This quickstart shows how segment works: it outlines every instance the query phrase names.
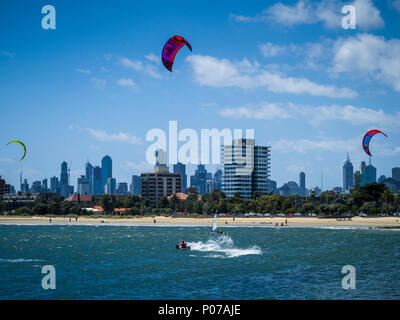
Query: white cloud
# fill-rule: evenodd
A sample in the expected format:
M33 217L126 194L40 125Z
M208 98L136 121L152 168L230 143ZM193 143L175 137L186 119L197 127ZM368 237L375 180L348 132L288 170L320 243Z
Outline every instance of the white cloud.
M286 47L284 46L277 45L270 42L266 42L268 43L261 44L260 43L259 48L261 52L264 57L273 57L278 55L286 51Z
M357 75L368 76L392 86L396 91L400 91L400 39L387 40L383 37L367 34L359 34L356 36L338 40L334 47L333 70L339 73L347 73Z
M91 74L91 71L88 69L81 69L80 68L76 69L77 72L85 74Z
M255 119L259 120L280 119L297 119L301 117L305 118L311 125L317 125L325 121L330 121L334 120L347 122L353 125L378 125L382 128L397 128L400 121L400 112L393 114L386 113L381 109L376 110L369 108L357 107L350 105L341 106L337 105L323 106L318 106L314 107L310 106L298 105L292 103L286 104L274 104L263 102L259 106L229 107L224 109L219 112L220 116L241 119Z
M16 162L12 159L4 157L0 157L0 163L14 163Z
M153 53L149 53L151 54L145 55L145 57L146 59L157 64L160 64L161 62L160 58L156 55Z
M104 89L106 85L106 81L103 79L96 78L92 78L91 81L93 84L95 89L101 90L105 90Z
M15 54L7 51L1 51L0 53L5 56L9 57L10 58L14 58L15 56Z
M102 130L97 130L89 128L86 128L90 135L96 139L102 142L122 142L132 144L141 144L143 143L142 139L127 133L120 132L118 133L114 133L110 134Z
M395 9L396 10L400 13L400 0L392 0L391 3L391 4Z
M148 172L153 170L153 165L148 163L144 161L137 163L130 161L127 160L120 166L127 171L132 171L141 173L144 172Z
M333 138L319 138L321 139L313 140L306 139L292 140L281 139L271 143L272 150L277 151L283 153L291 153L295 152L297 153L306 154L310 152L332 152L340 154L343 154L347 152L359 153L360 145L360 139L358 138L346 140L337 139Z
M270 72L260 66L258 62L251 62L247 59L237 62L233 62L227 59L219 59L211 56L193 55L186 58L186 60L190 65L194 73L194 81L202 85L216 87L239 87L245 89L265 87L270 91L281 93L308 94L315 96L322 96L334 98L351 98L357 96L356 92L348 88L340 88L330 85L321 85L304 78L296 78Z
M119 85L125 87L135 87L135 84L131 78L122 78L117 81L118 86Z
M380 16L380 12L373 4L371 0L357 0L350 2L328 0L324 0L318 3L311 2L307 0L300 0L293 5L286 5L279 2L262 11L262 13L253 17L249 17L231 14L231 17L238 22L271 22L277 24L291 27L303 24L308 24L323 23L326 28L336 29L341 27L341 21L344 15L341 14L341 8L346 4L352 4L356 9L356 20L357 28L364 30L370 30L384 27L384 22Z
M299 24L305 24L314 23L315 18L313 16L312 12L312 8L309 2L300 0L293 6L289 6L281 3L277 3L270 7L265 11L269 19L278 24L282 24L292 26Z
M153 78L157 79L161 78L161 74L158 71L157 67L154 65L148 63L144 63L139 60L131 60L125 57L120 58L120 63L124 66L138 72L142 72Z

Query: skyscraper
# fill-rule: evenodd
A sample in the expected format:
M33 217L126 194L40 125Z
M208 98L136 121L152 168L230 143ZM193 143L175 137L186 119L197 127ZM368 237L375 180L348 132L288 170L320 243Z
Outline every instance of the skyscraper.
M215 189L222 190L222 181L223 171L220 169L219 169L215 172L213 180L214 186L213 188Z
M208 174L207 170L205 169L205 165L199 164L194 174L190 179L190 183L191 187L196 187L200 195L202 195L206 193L206 182L209 177Z
M400 167L394 167L396 168L392 168L392 179L398 181L400 181Z
M61 165L60 184L60 195L65 198L67 198L72 192L73 194L73 186L70 186L69 183L69 176L67 163L64 160Z
M128 184L125 182L121 182L117 184L117 186L116 193L121 195L125 195L128 194Z
M50 192L53 193L57 193L58 195L59 191L59 181L57 177L55 176L54 176L50 178Z
M255 139L235 139L232 143L232 145L224 145L222 149L223 153L223 168L222 189L228 197L232 197L235 193L239 193L242 198L251 199L254 193L268 194L269 181L270 175L270 147L266 146L255 146Z
M349 154L347 154L347 159L344 164L343 167L343 190L345 191L349 191L354 186L353 167L349 157Z
M182 175L182 192L185 193L187 188L187 182L186 167L185 165L179 162L178 163L173 165L173 173L178 173Z
M85 175L86 179L89 184L89 190L88 194L93 194L92 183L93 167L88 161L85 165Z
M371 160L371 156L369 159L369 165L366 166L366 170L365 173L367 177L367 183L369 184L373 183L377 181L377 172L376 168L372 165Z
M107 183L105 187L105 193L108 194L116 194L116 179L114 178L108 178Z
M141 191L141 187L140 176L136 175L132 175L132 179L130 187L130 193L134 195L140 195Z
M81 175L80 178L77 179L77 193L84 195L86 194L90 194L90 184L86 177L87 176Z
M170 173L169 168L165 163L165 152L156 151L156 164L154 168L154 172L146 173L141 173L141 197L150 199L150 200L153 205L157 204L159 200L163 197L167 197L175 193L181 192L182 178L181 174L175 173Z
M101 176L103 187L107 184L109 178L112 178L112 160L110 156L107 155L103 157L101 163Z
M102 183L101 169L99 166L95 166L93 169L92 178L92 191L94 195L99 195L104 194L104 186Z
M299 180L300 196L306 196L306 180L305 182L306 176L304 172L301 172L299 175Z

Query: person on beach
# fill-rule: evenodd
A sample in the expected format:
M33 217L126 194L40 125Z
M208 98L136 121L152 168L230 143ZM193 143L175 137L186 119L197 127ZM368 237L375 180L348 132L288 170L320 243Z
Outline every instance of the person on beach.
M49 222L51 225L52 220L50 217Z
M156 219L152 219L154 220L154 225L156 223Z
M76 223L78 219L78 218L79 217L75 217Z
M71 222L71 218L69 218L69 222Z
M286 218L285 223L287 226L287 220Z

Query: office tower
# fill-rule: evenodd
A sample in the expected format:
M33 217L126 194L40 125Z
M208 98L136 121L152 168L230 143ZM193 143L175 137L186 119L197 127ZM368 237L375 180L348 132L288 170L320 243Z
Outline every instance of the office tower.
M132 179L130 187L130 193L134 195L140 195L141 191L141 181L140 176L136 175L132 175Z
M77 193L83 195L90 194L90 184L86 177L87 176L81 175L80 178L77 179Z
M108 178L105 188L105 193L108 194L116 194L116 179L114 178Z
M187 188L187 182L186 167L185 165L179 162L177 164L173 165L173 173L178 173L182 175L182 192L185 193Z
M394 167L396 168L392 168L392 179L398 181L400 181L400 167Z
M6 184L6 182L0 175L0 195L8 194L11 193L11 189L9 184Z
M99 166L95 166L93 169L92 174L92 191L94 195L99 195L104 194L104 187L102 183L101 169Z
M306 177L304 172L301 172L299 175L299 186L300 196L306 196L306 190L305 192L306 187L305 186L306 182L305 181Z
M349 191L354 186L353 171L353 166L350 160L349 155L350 154L347 154L347 158L343 166L343 191Z
M385 182L387 178L385 175L381 175L378 179L378 182L381 183Z
M101 176L103 187L107 184L109 178L112 178L112 160L110 156L107 155L103 157L101 163Z
M147 198L151 200L152 205L156 205L162 197L167 197L175 193L181 192L182 180L181 174L177 173L170 173L168 168L163 161L162 157L160 157L160 153L156 150L156 159L159 155L159 161L156 161L156 165L154 168L154 172L141 174L141 194L143 198ZM165 152L164 155L165 158Z
M116 193L121 195L125 195L128 194L128 184L125 182L121 182L117 184L117 186Z
M46 178L42 180L42 184L44 192L47 192L48 190L48 179Z
M197 188L199 194L202 195L206 193L206 184L207 178L209 178L207 170L206 170L204 165L200 164L199 164L196 169L194 174L190 179L190 186L193 187Z
M60 184L60 193L59 193L62 197L66 198L71 194L69 193L73 193L73 187L69 185L69 175L67 163L64 160L61 165Z
M373 183L377 181L377 171L375 167L371 164L371 156L369 159L369 165L367 165L365 170L365 174L367 178L367 184L369 184Z
M54 176L50 178L50 192L53 193L57 193L58 195L59 191L59 182L57 177L55 176Z
M156 162L156 166L166 166L166 152L164 150L160 149L155 151Z
M215 172L214 176L213 181L214 186L212 187L215 189L222 190L222 181L223 171L220 169L219 169Z
M340 194L342 193L343 189L342 187L335 187L332 189L335 193Z
M243 198L250 200L255 193L268 194L270 173L270 147L266 146L255 146L255 139L235 139L231 145L224 145L222 149L223 155L223 168L222 189L225 193L227 197L232 197L236 192Z
M25 193L29 193L30 192L29 188L30 190L29 185L27 179L24 179L24 181L21 185L21 192Z
M34 181L32 184L31 189L31 193L35 193L36 194L42 192L42 186L41 181Z
M92 183L93 167L88 161L85 165L85 175L86 179L89 184L89 190L88 194L93 194Z

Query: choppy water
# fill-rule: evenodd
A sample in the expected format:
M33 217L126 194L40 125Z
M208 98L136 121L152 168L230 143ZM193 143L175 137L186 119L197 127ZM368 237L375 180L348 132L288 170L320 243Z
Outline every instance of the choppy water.
M234 227L226 228L227 236L219 236L211 231L211 227L111 226L84 226L52 225L46 226L0 225L0 299L400 299L400 231L387 230L317 228ZM53 265L56 270L56 290L43 290L41 284L43 275L41 271L43 265ZM345 264L356 267L356 290L344 290L341 285L344 275L340 271ZM175 250L175 244L181 239L185 239L191 247L190 251Z

